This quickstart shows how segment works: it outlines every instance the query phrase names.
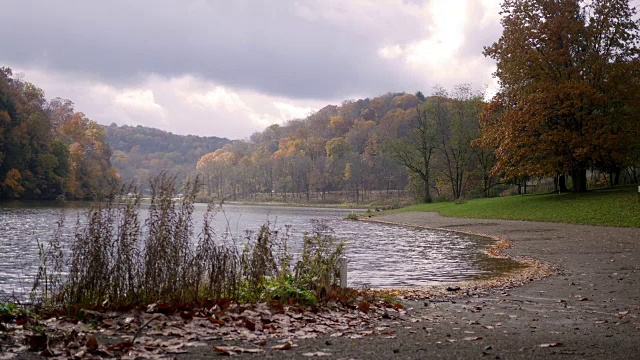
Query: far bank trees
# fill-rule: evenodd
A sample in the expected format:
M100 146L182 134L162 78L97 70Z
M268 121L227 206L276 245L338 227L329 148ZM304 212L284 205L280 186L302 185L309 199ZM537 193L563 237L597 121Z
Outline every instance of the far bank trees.
M265 201L306 202L396 202L410 195L422 201L431 201L435 198L456 199L465 196L480 196L487 194L492 182L484 178L477 151L470 143L479 136L478 115L483 96L466 84L455 88L451 93L439 88L430 96L401 93L384 95L376 98L345 102L340 106L328 106L304 119L290 121L284 125L273 125L251 137L250 141L236 141L201 157L197 167L207 186L207 194L218 199ZM485 167L491 168L493 164L486 157Z

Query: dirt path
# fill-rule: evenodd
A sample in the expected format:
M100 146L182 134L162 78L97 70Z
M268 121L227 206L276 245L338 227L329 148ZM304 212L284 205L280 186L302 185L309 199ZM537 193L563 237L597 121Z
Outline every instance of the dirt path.
M422 323L425 327L433 327L428 336L423 333L408 334L404 340L397 343L406 358L436 357L449 358L475 358L483 356L506 358L556 357L561 358L640 358L640 249L640 229L599 227L556 223L448 218L432 213L400 213L378 217L381 220L419 226L480 233L505 238L513 242L513 246L505 252L514 256L526 256L558 266L562 271L562 275L553 276L509 291L507 296L499 294L452 303L443 303L421 309L420 313L428 317L441 316L436 324ZM563 343L557 347L541 347L540 344ZM482 340L459 340L482 336ZM459 341L447 343L447 337Z

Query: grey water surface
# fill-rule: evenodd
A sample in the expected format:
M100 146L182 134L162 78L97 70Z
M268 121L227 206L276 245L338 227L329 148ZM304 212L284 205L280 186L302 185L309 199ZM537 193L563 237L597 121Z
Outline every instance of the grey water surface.
M267 221L282 234L289 226L291 248L294 253L299 247L303 233L312 231L312 220L324 220L338 238L345 241L348 264L348 284L354 287L397 287L429 285L467 280L501 271L507 266L504 259L492 259L482 252L492 243L490 239L456 233L357 221L343 220L350 210L325 208L235 205L225 205L215 216L215 229L218 234L230 233L240 240L245 236L245 231L256 231ZM61 229L66 247L72 242L74 225L78 219L82 220L88 206L85 202L64 204L15 202L0 204L0 294L25 293L30 287L38 266L38 242L45 243L52 237L62 213L65 219L64 225ZM207 204L196 204L194 214L195 236L207 208ZM143 206L141 220L147 217Z

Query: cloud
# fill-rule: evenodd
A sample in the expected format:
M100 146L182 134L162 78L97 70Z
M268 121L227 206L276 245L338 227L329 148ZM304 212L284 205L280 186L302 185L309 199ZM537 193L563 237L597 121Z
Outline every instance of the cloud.
M89 117L104 121L160 127L174 132L243 137L270 122L281 122L284 117L299 117L311 110L344 100L377 96L389 92L428 90L436 83L449 88L460 82L482 85L491 81L492 60L483 57L482 49L496 40L500 34L498 0L473 0L461 1L423 0L287 0L266 2L246 0L222 1L188 0L89 1L5 0L0 15L0 32L4 34L0 63L20 69L49 95L71 98Z
M305 107L297 106L293 104L279 101L274 101L273 103L274 107L280 111L281 118L291 119L304 118L308 116L314 112L318 110L310 107Z
M126 107L130 107L140 109L146 111L164 113L165 109L161 106L155 102L154 95L152 90L147 89L145 90L130 90L119 93L115 95L114 100L115 103L122 105Z
M401 56L404 52L400 45L396 44L391 46L386 46L382 48L378 51L378 54L382 57L388 59L395 59Z
M32 82L45 89L48 98L59 96L73 100L77 111L82 111L91 119L105 125L112 123L155 127L178 134L211 135L235 139L246 138L253 133L275 123L282 123L295 118L302 118L326 105L326 101L301 100L232 88L190 76L170 77L150 75L140 80L139 88L119 87L103 83L89 77L80 77L76 74L56 73L55 74L35 68L22 68L14 67L15 72L24 74L24 80Z
M422 72L424 81L432 86L438 84L447 87L460 83L475 83L476 87L492 83L491 74L495 66L491 60L485 59L482 53L483 47L489 45L498 38L500 30L499 23L499 0L464 1L432 0L424 9L426 19L424 27L427 34L423 39L406 43L387 44L378 49L378 55L387 61L404 64L408 70L417 73Z
M251 111L247 106L240 98L238 94L228 91L223 86L216 86L214 89L205 93L199 93L183 94L186 103L203 108L207 108L218 109L222 108L229 112L242 111Z

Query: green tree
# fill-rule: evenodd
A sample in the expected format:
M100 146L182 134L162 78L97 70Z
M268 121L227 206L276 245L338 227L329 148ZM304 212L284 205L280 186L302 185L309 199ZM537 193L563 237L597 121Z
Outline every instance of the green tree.
M427 203L432 201L431 192L431 175L432 160L437 148L437 131L436 120L443 116L444 108L440 102L432 102L416 108L416 114L409 135L402 138L394 138L392 137L387 140L387 148L395 159L409 170L420 183L419 189L422 201Z
M438 154L442 165L440 171L449 184L451 189L453 200L461 197L467 185L472 168L474 158L474 154L471 142L479 137L479 127L478 116L480 112L483 95L472 90L469 84L456 85L451 97L443 88L438 88L434 95L427 99L427 103L436 103L433 105L444 109L438 112L439 116L435 117L438 130Z

